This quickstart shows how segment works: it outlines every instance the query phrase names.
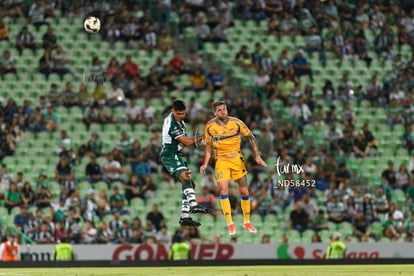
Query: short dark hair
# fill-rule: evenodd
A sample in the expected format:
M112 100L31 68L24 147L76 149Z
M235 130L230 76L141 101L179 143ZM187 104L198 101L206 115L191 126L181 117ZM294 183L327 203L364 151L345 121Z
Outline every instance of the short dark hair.
M213 103L213 111L216 111L217 107L222 105L226 105L224 101L217 101Z
M184 102L185 101L179 100L175 100L172 104L173 111L174 110L179 111L184 111L186 110L186 106Z

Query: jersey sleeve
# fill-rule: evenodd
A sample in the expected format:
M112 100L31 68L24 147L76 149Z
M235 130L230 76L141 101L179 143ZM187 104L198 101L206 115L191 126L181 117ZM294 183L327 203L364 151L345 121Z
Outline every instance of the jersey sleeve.
M185 134L182 129L181 129L176 125L174 126L170 129L169 133L173 139L176 139L181 136L184 136Z
M205 127L204 132L204 136L206 144L211 144L212 140L212 135L211 137L210 132L211 124L207 124Z
M238 119L236 119L236 123L237 123L240 129L240 134L244 136L249 136L251 133L250 129L248 128L244 122Z

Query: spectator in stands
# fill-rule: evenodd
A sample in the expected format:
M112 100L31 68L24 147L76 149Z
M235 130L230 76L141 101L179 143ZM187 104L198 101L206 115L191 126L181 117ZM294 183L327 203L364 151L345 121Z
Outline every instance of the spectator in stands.
M105 221L101 221L99 226L98 231L96 235L96 242L99 244L106 244L110 243L112 234L110 230L109 230L106 222Z
M95 211L96 213L99 217L102 221L102 219L105 215L110 213L110 205L106 194L106 190L102 189L99 193L97 198L96 201L96 205L97 207Z
M152 125L155 119L156 111L154 107L151 104L149 99L145 99L145 106L143 110L143 117L144 123L147 127L147 128L151 125Z
M96 161L96 157L95 154L92 153L89 155L90 159L89 163L87 164L85 168L85 172L86 180L93 185L94 184L100 181L101 181L105 180L103 179L102 170L100 166Z
M401 164L398 171L397 171L395 176L396 178L396 184L394 187L394 189L402 189L405 193L407 189L411 182L411 176L407 169L407 167L405 163L401 163Z
M389 210L393 217L393 221L394 219L397 223L397 230L400 234L404 232L404 215L402 211L396 208L396 204L394 202L390 202L390 206Z
M129 80L138 75L139 75L139 69L138 65L134 62L133 63L131 55L127 55L125 58L125 60L121 67L123 72L125 73L125 77Z
M331 148L338 148L338 146L337 144L339 140L340 139L344 136L343 135L342 131L338 128L334 122L331 122L328 130L326 130L325 134L325 138L330 144Z
M53 232L53 237L55 241L59 243L63 237L67 237L67 233L64 228L61 222L59 221L55 223L55 228Z
M369 193L366 193L364 196L362 204L362 210L365 216L365 220L366 218L370 224L371 223L379 220L374 204L372 197L373 196Z
M374 43L374 49L378 56L380 56L390 48L388 47L392 47L394 42L393 32L386 32L388 31L386 26L384 26L376 37Z
M242 45L239 51L239 52L236 53L235 59L235 63L245 68L247 68L251 66L252 64L252 60L251 56L248 52L247 47L246 45Z
M128 205L131 206L131 200L136 197L138 197L144 200L145 200L145 193L147 189L147 186L143 183L139 181L139 179L138 175L134 174L132 174L130 179L127 183L123 185L124 187L125 193L125 197L128 202Z
M119 87L118 86L116 82L113 82L110 89L107 91L106 96L106 104L110 107L123 107L126 105L125 100L125 95L123 90Z
M70 165L70 160L67 156L63 155L60 159L59 162L56 167L55 176L55 181L61 185L61 186L66 188L69 191L75 188L77 184L73 168L71 164Z
M36 55L36 43L35 43L33 34L30 32L29 31L28 26L24 26L21 31L17 36L16 41L16 47L18 51L20 56L21 56L24 49L31 49L33 53L33 55Z
M169 51L171 49L172 45L172 39L170 35L168 33L166 28L164 27L160 29L160 33L159 33L157 45L158 45L158 50L165 52Z
M383 236L390 239L394 241L396 241L399 239L400 235L400 234L397 230L397 225L398 225L397 221L394 220L393 217L392 213L388 213L387 219L382 223L382 232Z
M54 243L54 239L52 233L48 230L48 226L47 222L42 222L40 226L40 228L37 232L34 237L35 242L38 244L47 244Z
M407 149L409 156L413 152L414 146L414 134L412 131L412 125L411 123L407 123L405 126L405 130L403 135L402 136L403 147L406 149Z
M22 206L26 207L27 208L31 206L35 203L35 199L36 197L35 193L32 188L30 182L26 181L24 184L23 188L20 193L20 195L22 202Z
M77 96L75 92L73 91L72 84L71 82L67 82L64 89L61 93L60 98L61 96L61 101L63 106L68 108L73 107L78 105Z
M396 172L394 169L394 165L392 161L389 161L388 164L387 169L385 169L382 173L381 178L382 176L382 181L384 181L386 185L387 185L391 188L395 188L394 187L396 183Z
M3 53L2 57L0 59L0 76L2 77L6 74L17 74L17 70L11 56L11 52L9 50L5 50Z
M92 244L96 243L96 239L97 231L92 221L87 220L85 223L85 228L82 234L82 243L87 244Z
M110 197L109 201L111 208L112 211L118 211L122 214L129 214L129 211L126 209L124 208L126 207L125 198L124 194L121 194L119 190L119 187L115 185L113 189L113 193Z
M126 244L130 238L132 238L133 235L132 230L130 227L129 221L128 220L124 220L123 219L121 228L116 231L115 235L115 239L118 243L122 244Z
M125 156L129 156L131 154L132 146L134 142L134 141L125 131L121 131L120 135L120 139L116 144L116 148L122 152Z
M343 203L339 200L337 195L332 195L334 196L331 196L328 203L327 204L328 220L337 224L338 224L344 221L346 217L346 209Z
M291 230L295 230L301 232L306 231L309 225L309 216L301 206L299 201L294 202L294 208L290 213L290 228Z
M127 107L126 112L126 117L127 121L130 125L134 125L139 123L142 122L142 115L141 108L136 105L136 101L135 99L131 99L130 101L130 105Z
M202 72L200 69L195 69L190 78L191 85L188 89L187 87L186 90L192 90L196 92L200 92L206 89L207 87L207 82L206 77Z
M43 42L43 48L52 50L57 48L58 47L57 42L57 38L55 34L53 32L53 28L49 26L46 32L43 36L42 38Z
M29 238L34 239L35 234L37 231L39 227L39 226L36 221L34 216L33 213L28 213L28 220L27 222L24 226L24 232Z
M97 57L93 57L92 60L92 65L89 70L89 81L97 83L104 83L106 79L105 73L105 69L102 64L99 58Z
M66 55L62 47L58 46L56 49L56 53L53 57L53 61L52 72L58 74L62 81L65 74L72 74L72 72L68 66L69 60Z
M24 226L28 223L29 219L29 215L27 213L27 209L26 207L22 205L19 209L19 213L15 215L13 221L16 228L21 231L24 232Z
M40 189L39 193L36 194L36 207L39 209L47 208L51 207L51 203L52 197L51 193L47 190L45 186L42 186Z
M46 14L47 13L49 12L46 4L39 0L35 0L32 4L28 13L29 18L31 23L35 26L38 31L39 27L43 25L49 25L49 23L45 20Z
M313 76L312 71L309 64L307 60L304 56L304 52L301 50L299 50L296 54L292 61L292 65L294 69L296 77L300 77L304 75L308 75L311 81L313 81Z
M206 24L205 23L202 17L200 17L202 16L198 17L197 22L195 25L194 30L195 35L197 39L198 50L199 49L203 49L201 48L203 44L204 43L209 41L212 39L210 38L211 34L210 27Z
M148 223L149 220L157 232L161 230L161 226L165 221L164 215L159 211L158 204L153 204L152 206L152 210L147 214L146 219Z
M21 200L19 190L18 192L16 183L12 182L11 181L9 188L5 193L4 196L4 206L7 210L9 214L10 215L13 209L14 208L20 205L21 205Z
M145 50L150 51L154 50L158 47L157 43L158 41L158 37L156 31L156 27L153 25L149 24L146 28L145 34L143 36L143 41L141 45L141 47Z
M14 135L12 133L8 132L5 138L0 145L0 160L7 156L11 156L15 153L16 145L16 139ZM1 190L0 193L1 195Z
M43 111L42 112L42 123L44 123L46 127L46 131L47 130L51 132L56 131L59 127L59 125L60 119L58 114L55 110L52 105L48 104L47 109Z
M194 74L195 70L200 70L203 75L204 73L204 68L203 61L200 57L195 51L191 50L190 51L189 59L185 62L187 68L186 69L189 74Z
M95 196L95 190L91 189L90 188L87 192L86 197L82 199L81 206L81 213L85 221L94 221L96 215L95 211L97 207Z
M371 232L371 229L370 224L364 213L361 211L359 211L356 218L354 219L352 223L353 227L353 236L355 237L360 241L366 239L371 236L374 236L375 234Z
M183 74L186 73L185 67L185 63L183 59L178 51L174 51L174 56L169 62L169 66L170 64L173 73L177 75Z
M221 90L225 90L226 86L225 85L224 74L220 71L218 67L213 67L211 71L211 72L208 73L207 78L208 87L209 91L214 93L216 91Z
M309 107L304 101L303 95L299 96L296 103L291 106L290 111L291 115L296 119L299 124L299 128L302 128L304 125L309 123L312 117L312 115L311 111Z
M261 97L268 97L268 95L272 94L272 86L270 83L270 77L263 68L259 68L261 69L258 69L258 73L254 78L254 82L253 93L258 96Z
M118 76L121 71L121 69L118 61L116 57L112 57L106 69L106 73L105 75L107 80L113 82L111 81L116 81L118 80ZM122 89L122 86L121 87Z
M406 219L405 224L405 229L404 227L406 235L409 236L414 234L414 213L411 213L411 217Z
M316 232L324 230L328 230L329 228L327 224L328 221L326 217L325 216L325 212L323 209L319 209L316 215L313 217L312 222L312 226L314 231Z
M38 69L39 73L44 74L47 81L49 78L49 76L52 72L51 60L50 53L51 50L48 48L46 48L42 56L39 61L39 64Z
M155 237L157 232L154 226L150 220L147 220L145 225L143 229L142 230L143 235L146 241L150 238Z
M121 30L121 39L125 42L126 48L132 48L132 44L131 42L139 40L141 36L140 32L140 28L138 20L135 16L132 15L131 14L127 20L126 24L124 24Z
M109 221L108 225L110 230L113 235L117 235L116 234L122 227L122 223L120 215L120 211L115 209L113 212L113 219Z
M3 16L0 20L0 41L9 41L9 28L8 24L5 24L3 18Z
M375 189L375 197L373 200L374 207L377 214L385 214L389 212L389 206L387 198L385 193L384 192L382 187L381 186L377 186Z
M103 176L108 185L108 187L110 187L112 183L116 181L123 182L121 175L123 172L121 165L118 161L114 160L114 157L112 153L108 153L106 156L106 160L104 160L102 164L103 172Z
M91 101L89 93L85 84L81 83L79 86L79 89L76 95L78 107L79 105L83 110L90 105L91 105Z
M228 43L229 41L227 34L227 31L226 31L228 27L226 21L222 19L219 24L217 24L215 28L213 30L211 36L211 41L217 43Z

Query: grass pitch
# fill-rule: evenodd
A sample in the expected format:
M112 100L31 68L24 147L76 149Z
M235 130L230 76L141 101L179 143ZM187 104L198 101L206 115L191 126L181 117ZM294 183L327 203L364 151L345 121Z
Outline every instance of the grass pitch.
M403 276L414 275L414 265L343 265L309 266L305 265L303 266L250 266L200 267L143 267L121 268L112 267L104 268L13 268L4 269L0 267L0 276L124 276L147 275L155 276L159 275L166 276L176 275L213 276L217 275L228 276L238 275L245 276L266 275L289 276L287 275L304 276L339 276L344 275L348 276L355 275L361 276L374 275L386 276L387 275L394 275Z

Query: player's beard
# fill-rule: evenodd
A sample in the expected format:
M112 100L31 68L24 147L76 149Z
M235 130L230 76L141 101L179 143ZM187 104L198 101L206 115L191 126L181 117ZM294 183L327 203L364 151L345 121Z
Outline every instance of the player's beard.
M222 116L218 115L217 114L217 119L223 123L226 123L228 115L227 117L227 113L226 115L220 115Z

